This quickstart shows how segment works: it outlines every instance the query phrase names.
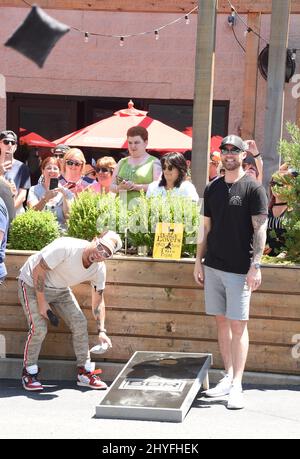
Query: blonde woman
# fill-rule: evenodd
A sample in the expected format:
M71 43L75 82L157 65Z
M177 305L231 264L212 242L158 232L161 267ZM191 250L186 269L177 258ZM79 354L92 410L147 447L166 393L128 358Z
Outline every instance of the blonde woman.
M109 193L112 180L112 176L115 168L117 164L113 157L106 156L97 160L95 169L97 181L91 185L89 189L99 193Z
M63 164L62 175L60 179L60 184L66 188L70 190L76 195L78 194L91 184L93 181L87 177L84 177L84 173L86 162L83 152L77 148L71 148L66 154L63 160Z

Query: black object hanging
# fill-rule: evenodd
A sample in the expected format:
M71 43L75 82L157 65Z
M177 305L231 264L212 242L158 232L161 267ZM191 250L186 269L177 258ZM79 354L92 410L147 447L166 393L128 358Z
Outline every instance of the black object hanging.
M269 45L267 45L261 52L259 55L258 60L258 66L261 74L266 81L268 77L268 69L269 49ZM294 58L292 57L293 55L292 51L289 49L287 49L286 68L285 77L285 81L287 84L295 73L296 67L296 63Z

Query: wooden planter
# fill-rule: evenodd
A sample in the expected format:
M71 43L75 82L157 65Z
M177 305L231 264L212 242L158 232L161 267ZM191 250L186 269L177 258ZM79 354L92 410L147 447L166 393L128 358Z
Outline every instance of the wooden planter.
M105 295L107 311L106 316L106 327L113 343L113 348L105 354L105 360L127 361L136 350L199 352L208 352L213 354L215 368L222 368L222 363L218 348L216 330L214 318L206 316L204 310L203 291L197 287L193 279L193 260L185 260L177 262L156 261L149 259L119 256L107 262L107 284ZM251 307L251 319L249 323L250 339L250 349L247 364L247 370L279 373L300 374L300 360L295 349L295 335L300 335L300 267L290 267L264 266L262 270L263 274L263 282L260 291L253 293ZM6 260L9 275L5 287L1 288L0 311L0 334L5 336L7 357L22 357L27 331L27 323L17 297L16 278L20 268L30 253L26 252L9 251ZM49 332L41 350L41 358L62 359L74 359L71 336L66 326L62 322L57 330L49 325ZM85 283L74 287L74 292L88 320L91 346L97 343L96 327L91 311L91 287Z

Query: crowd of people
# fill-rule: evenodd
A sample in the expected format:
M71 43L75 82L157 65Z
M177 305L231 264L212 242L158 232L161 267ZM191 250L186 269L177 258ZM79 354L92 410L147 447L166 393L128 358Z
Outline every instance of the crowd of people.
M204 192L204 229L199 237L194 272L195 281L204 288L206 313L216 317L219 344L226 374L215 388L206 391L207 397L229 396L227 408L240 409L244 407L242 380L249 344L248 325L251 293L259 287L261 282L260 264L263 253L275 256L284 250L284 230L282 223L285 213L292 211L280 192L284 182L278 178L290 173L289 168L282 168L272 176L269 193L270 197L268 205L266 191L262 185L263 162L254 140L243 141L239 136L231 135L223 138L219 150L211 153L209 163L209 182ZM73 200L83 191L88 190L97 193L125 194L128 204L143 191L148 198L169 193L200 201L197 191L191 180L192 155L170 152L158 159L147 152L148 132L144 127L136 126L127 131L128 155L117 163L114 158L105 156L87 165L83 151L60 144L54 149L53 154L41 162L41 176L37 185L30 187L30 173L27 166L13 157L17 147L17 135L7 130L0 133L0 284L6 278L5 251L9 224L15 216L25 211L25 207L38 211L47 210L55 213L63 234ZM28 321L29 333L25 348L22 380L25 390L40 391L43 387L38 378L38 358L49 320L55 323L58 319L52 311L52 306L62 316L72 331L74 350L77 358L78 372L77 384L96 389L105 389L106 385L92 368L88 347L86 319L69 287L84 281L90 281L92 286L92 306L99 333L100 344L112 345L105 328L105 306L103 292L105 284L105 261L121 248L121 240L116 233L109 231L100 235L91 242L65 237L61 237L27 260L19 277L19 297Z

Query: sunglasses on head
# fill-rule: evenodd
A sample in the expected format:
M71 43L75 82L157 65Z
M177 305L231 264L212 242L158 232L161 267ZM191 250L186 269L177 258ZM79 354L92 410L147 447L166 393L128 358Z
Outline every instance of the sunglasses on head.
M96 170L97 173L101 173L99 172L104 173L110 172L112 171L108 168L104 167L97 167Z
M83 163L81 162L76 161L72 160L67 160L66 163L69 166L74 166L79 167L83 165Z
M10 144L14 146L14 144L15 146L17 142L15 140L11 140L5 139L3 141L4 145L8 145Z
M61 159L63 158L65 154L63 153L54 153L54 155L52 155L56 158Z
M221 152L223 155L230 154L239 154L242 150L236 147L232 147L232 149L222 148L221 147Z
M164 170L172 171L174 168L175 167L171 165L167 165L165 163L162 167L163 171Z

